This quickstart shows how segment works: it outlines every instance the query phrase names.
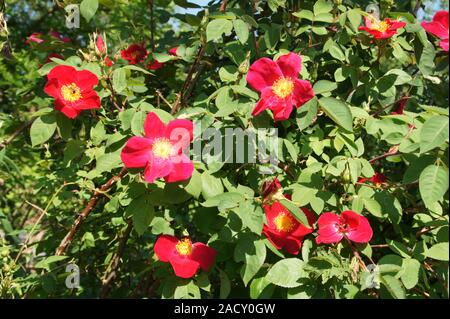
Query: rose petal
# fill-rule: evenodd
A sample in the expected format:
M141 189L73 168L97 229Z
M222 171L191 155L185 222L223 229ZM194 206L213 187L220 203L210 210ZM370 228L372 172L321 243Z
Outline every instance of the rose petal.
M268 58L261 58L253 63L250 67L247 76L247 82L256 90L261 92L264 88L271 87L276 80L283 76L282 72L279 68L276 62Z
M154 139L164 137L165 135L166 126L154 112L150 112L147 116L145 121L144 123L144 127L145 137L146 137L153 140Z
M196 261L199 263L202 270L207 271L211 268L215 261L216 256L217 252L212 248L202 243L198 242L193 244L193 248L191 256L190 255L191 259Z
M194 170L194 166L192 162L185 154L182 154L175 157L175 158L171 157L172 164L172 168L170 173L165 177L165 182L170 183L177 182L189 179L192 175Z
M121 157L122 161L127 168L141 168L146 166L149 160L152 147L151 140L143 137L137 137L137 136L129 139L124 147L121 152Z
M297 54L291 52L287 54L279 57L276 61L280 69L285 77L288 77L293 79L297 79L299 74L301 70L302 62L301 56Z

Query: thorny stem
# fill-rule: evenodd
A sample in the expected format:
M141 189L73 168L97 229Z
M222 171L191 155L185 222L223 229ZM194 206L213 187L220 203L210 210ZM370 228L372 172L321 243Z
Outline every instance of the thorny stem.
M102 194L108 190L118 181L124 176L125 176L127 171L124 167L118 175L114 176L101 186L99 190L95 191L88 203L76 220L69 231L63 239L60 244L55 253L56 257L57 256L63 255L66 249L71 243L76 233L79 229L81 225L88 216L97 203Z
M181 108L185 101L185 97L187 92L189 92L191 87L192 89L196 82L192 80L194 74L197 70L205 52L206 47L205 44L201 44L196 59L192 65L187 76L179 93L176 101L170 113L173 115L174 114L178 112ZM198 79L198 77L195 78Z
M118 267L122 256L124 252L126 244L133 228L133 223L129 219L127 227L123 232L120 237L119 245L117 251L112 258L107 268L102 280L102 286L101 291L100 298L106 298L109 292L110 287L116 276Z

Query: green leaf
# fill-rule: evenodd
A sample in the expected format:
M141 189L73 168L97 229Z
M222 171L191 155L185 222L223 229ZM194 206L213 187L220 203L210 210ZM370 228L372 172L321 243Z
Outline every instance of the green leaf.
M235 19L237 20L233 20L233 26L237 36L239 40L242 44L244 44L248 41L249 35L249 28L247 24L243 21L239 19Z
M434 165L430 165L424 169L419 178L419 188L422 199L427 207L431 205L442 198L445 194L448 189L449 185L449 177L448 170L440 166Z
M385 275L381 276L381 282L392 296L396 299L405 299L405 292L400 281L394 277L390 275Z
M248 201L244 201L246 202L241 203L239 207L234 210L242 220L244 226L250 229L254 233L259 235L262 231L264 222L264 215L261 207L257 206L253 203Z
M220 269L219 268L220 286L220 299L226 299L230 293L231 289L231 284L229 279L226 273Z
M133 116L131 122L131 129L132 133L136 136L143 136L144 130L144 124L146 117L147 116L145 112L141 111L137 111Z
M436 51L434 47L434 45L429 42L428 42L426 46L421 50L418 57L416 57L419 63L418 64L419 69L422 73L422 74L426 76L431 75L433 74L435 67L435 63L434 63Z
M86 20L88 22L92 19L96 12L98 8L99 4L98 0L83 0L80 5L80 12L81 14Z
M279 261L271 267L266 276L267 280L275 285L287 288L291 288L299 286L301 283L297 282L300 278L304 278L306 275L303 269L304 263L300 259L294 258L290 258Z
M331 56L339 61L345 61L345 55L342 51L340 47L336 44L334 44L334 45L330 47L329 52Z
M122 92L127 86L127 81L126 77L127 77L126 71L124 68L121 68L114 70L112 79L113 89L118 93Z
M409 258L404 258L403 261L402 265L403 271L401 277L400 277L406 289L411 289L417 285L419 278L419 273L421 265L420 262L415 259Z
M285 206L288 211L292 213L299 222L307 227L309 227L308 219L307 218L304 212L300 209L293 203L290 201L286 199L283 199L279 202L284 206Z
M100 120L93 128L92 126L90 133L91 139L94 145L96 146L100 145L102 141L106 139L106 131L104 126L102 122Z
M313 90L315 94L321 94L330 92L336 89L337 88L337 84L334 82L333 82L326 80L320 80L316 82L313 87Z
M258 299L259 297L264 298L269 298L271 293L274 290L269 288L275 288L266 278L267 277L261 276L263 277L258 277L253 279L250 285L250 297L253 299ZM267 296L266 292L268 292L269 296Z
M353 31L357 32L362 20L362 16L359 12L358 10L352 9L347 12L347 16L353 30Z
M246 287L249 282L256 274L260 269L264 262L266 258L266 247L263 239L261 239L253 242L253 251L247 251L245 254L245 260L244 265L241 272L241 276Z
M55 132L57 125L56 117L54 113L50 113L41 116L36 119L31 126L30 133L31 143L33 147L44 143L52 137Z
M312 21L314 20L314 16L312 11L308 10L301 10L292 14L299 19L306 19L310 21Z
M435 148L440 146L444 143L449 140L449 118L445 116L433 116L426 121L421 130L420 141L420 152L424 153Z
M323 97L319 99L319 103L324 112L335 122L347 131L352 132L353 130L353 120L351 111L347 104L341 101L331 97Z
M268 0L268 4L270 8L273 12L275 12L277 11L279 7L281 7L285 8L286 2L286 0Z
M314 120L317 116L318 104L317 98L315 97L314 97L300 108L297 111L296 121L298 126L301 131L305 129L312 124Z
M427 257L438 260L445 261L449 261L449 245L448 241L443 243L439 243L434 245L429 249L427 250L426 255Z
M53 263L69 258L68 256L49 256L38 262L33 266L36 268L43 268L49 270L49 266Z
M216 207L221 206L227 209L237 207L242 200L246 199L240 193L232 192L228 192L226 193L222 193L215 196L208 198L204 203L203 201L202 206L207 207Z
M298 155L298 153L295 147L289 140L285 139L284 138L283 142L290 156L294 163L298 162L297 161Z
M313 9L314 15L317 15L325 13L329 13L333 8L333 4L330 2L326 0L319 0L314 4Z
M202 189L202 182L200 172L199 174L197 170L194 170L189 182L185 187L185 191L191 195L195 198L199 199Z
M227 35L231 34L231 32L233 27L233 23L230 21L226 19L215 19L208 23L206 30L207 41L216 41L220 39L221 39L223 34Z
M127 207L125 212L127 216L132 216L133 226L137 233L141 236L148 228L155 215L153 203L152 199L150 194L146 194L134 199Z
M205 172L201 175L202 189L203 198L208 199L222 193L223 193L224 189L221 180L211 175L207 172Z
M104 154L98 157L96 163L95 171L98 175L104 172L109 172L113 169L118 167L122 165L122 161L120 157L120 153L121 152L117 151L116 152Z

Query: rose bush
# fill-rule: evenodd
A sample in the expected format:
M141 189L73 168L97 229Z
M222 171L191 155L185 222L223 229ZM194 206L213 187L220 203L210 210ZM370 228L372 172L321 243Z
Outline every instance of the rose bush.
M448 10L418 18L415 2L381 1L380 8L365 1L230 0L210 2L206 7L180 0L130 1L85 0L81 1L10 1L0 5L0 297L12 298L73 297L168 298L448 298L449 119L448 102ZM252 147L243 130L267 131L276 128L275 158L248 159ZM80 28L66 29L64 6L78 2L81 15ZM217 152L211 145L230 138L235 153Z

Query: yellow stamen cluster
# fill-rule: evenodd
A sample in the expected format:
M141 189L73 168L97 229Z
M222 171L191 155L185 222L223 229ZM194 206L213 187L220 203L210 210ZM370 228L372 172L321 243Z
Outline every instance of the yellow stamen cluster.
M165 138L162 138L157 140L153 143L152 150L153 154L158 157L164 159L165 159L169 158L172 152L172 144L169 140Z
M280 77L272 86L272 90L275 95L283 99L291 95L294 89L294 83L291 78Z
M371 25L371 29L374 30L378 31L382 33L387 31L389 28L389 24L387 22L383 21L373 21L373 24Z
M288 232L292 230L294 226L294 222L290 216L285 213L281 213L276 217L274 219L274 223L276 227L277 231L282 232Z
M185 256L190 255L192 252L192 243L188 238L184 238L184 239L179 240L177 244L176 245L176 249L179 254Z
M82 98L81 90L80 89L75 83L70 83L72 84L67 84L62 86L61 89L61 94L64 100L71 102L74 102Z

